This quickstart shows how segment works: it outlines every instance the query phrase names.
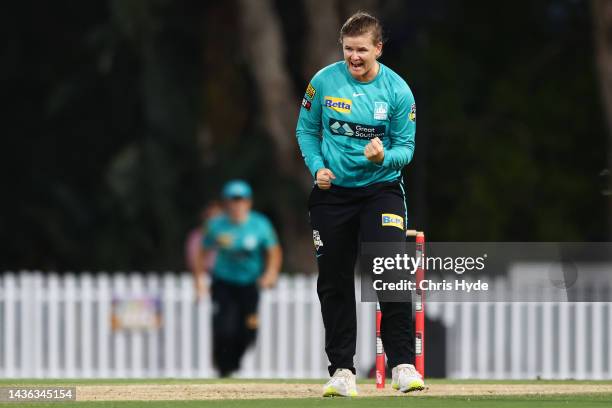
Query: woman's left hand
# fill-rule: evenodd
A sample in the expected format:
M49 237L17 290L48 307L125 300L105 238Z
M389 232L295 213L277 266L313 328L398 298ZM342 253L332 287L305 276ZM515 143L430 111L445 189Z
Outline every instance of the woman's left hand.
M373 138L366 146L364 150L364 154L368 160L379 164L383 162L384 158L384 149L383 145L381 141L378 137Z
M258 286L262 289L268 289L273 288L276 284L278 278L278 274L270 271L266 271L258 280Z

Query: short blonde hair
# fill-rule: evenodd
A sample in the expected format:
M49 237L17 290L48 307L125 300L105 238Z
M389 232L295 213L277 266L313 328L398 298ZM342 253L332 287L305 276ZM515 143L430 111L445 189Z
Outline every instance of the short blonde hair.
M377 18L366 12L362 11L358 11L347 19L341 28L339 41L342 43L344 37L350 37L362 35L368 33L372 35L374 46L383 41L383 32L381 23Z

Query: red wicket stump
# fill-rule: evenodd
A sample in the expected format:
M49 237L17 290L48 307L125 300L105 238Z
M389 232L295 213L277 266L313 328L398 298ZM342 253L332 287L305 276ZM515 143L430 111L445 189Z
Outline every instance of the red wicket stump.
M420 288L420 282L424 280L425 276L425 237L424 232L413 230L406 230L406 237L415 237L416 241L416 249L415 254L418 264L416 272L416 286L414 302L415 316L414 342L415 356L415 368L425 379L425 297L424 293ZM385 355L380 332L380 328L382 316L379 303L377 301L376 310L376 388L385 388Z

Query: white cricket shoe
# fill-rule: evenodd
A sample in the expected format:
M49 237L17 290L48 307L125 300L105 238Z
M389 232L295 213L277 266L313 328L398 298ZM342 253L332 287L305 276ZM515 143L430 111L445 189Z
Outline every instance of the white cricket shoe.
M349 396L352 397L357 396L356 381L355 375L348 369L340 369L340 368L335 371L333 375L323 388L323 397L343 396L345 397Z
M424 390L424 381L421 375L412 364L400 364L392 369L392 388L400 391L404 393L417 390Z

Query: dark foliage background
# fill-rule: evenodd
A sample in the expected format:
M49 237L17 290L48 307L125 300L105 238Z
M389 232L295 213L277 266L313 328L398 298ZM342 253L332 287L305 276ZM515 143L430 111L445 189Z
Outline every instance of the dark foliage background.
M295 162L299 155L274 156L275 143L262 116L262 93L240 27L240 1L106 1L6 2L0 15L1 38L0 73L4 103L0 144L2 197L0 201L0 267L54 269L183 269L183 245L186 232L198 223L199 210L230 177L249 179L256 191L255 206L276 221L289 254L288 271L312 271L307 245L295 238L308 235L303 165L291 173L277 171L283 160ZM412 226L425 229L431 241L583 241L607 239L610 198L605 194L608 140L595 63L591 7L584 1L465 2L440 0L429 2L369 2L385 25L388 38L382 61L402 75L412 87L419 108L415 161L405 169ZM313 27L304 18L304 2L271 2L283 36L285 68L292 83L285 104L296 107L312 72L303 72L312 49L307 43ZM337 0L335 28L358 7L357 2ZM294 128L286 127L286 138L294 138Z

